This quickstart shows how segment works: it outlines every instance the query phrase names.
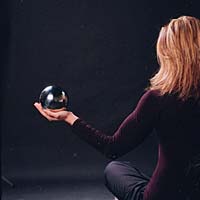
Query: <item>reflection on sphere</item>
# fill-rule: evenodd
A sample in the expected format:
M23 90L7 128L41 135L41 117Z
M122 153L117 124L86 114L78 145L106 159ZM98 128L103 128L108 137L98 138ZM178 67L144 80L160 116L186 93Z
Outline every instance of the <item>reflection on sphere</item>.
M67 106L68 101L68 97L65 91L60 87L52 85L53 86L48 86L42 90L41 95L40 93L39 101L44 109L57 109L66 108Z

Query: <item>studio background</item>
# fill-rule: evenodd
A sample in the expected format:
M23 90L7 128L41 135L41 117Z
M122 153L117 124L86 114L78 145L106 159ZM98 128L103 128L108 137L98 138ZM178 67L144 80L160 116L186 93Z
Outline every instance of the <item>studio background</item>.
M10 179L17 185L27 181L37 185L41 182L51 183L56 182L74 183L89 181L103 180L103 173L104 167L109 160L73 134L70 127L63 123L49 122L41 116L33 106L34 101L38 101L41 90L48 85L58 85L64 88L69 96L69 109L98 129L112 135L122 121L135 107L144 90L148 85L148 81L158 67L156 59L155 45L160 28L174 18L184 15L190 15L200 18L200 5L198 1L179 0L175 1L150 1L146 0L136 1L93 1L33 0L13 0L3 4L1 15L2 26L1 33L1 112L2 154L1 162L2 174ZM129 160L145 172L151 174L157 160L157 140L153 132L145 142L133 151L118 160Z

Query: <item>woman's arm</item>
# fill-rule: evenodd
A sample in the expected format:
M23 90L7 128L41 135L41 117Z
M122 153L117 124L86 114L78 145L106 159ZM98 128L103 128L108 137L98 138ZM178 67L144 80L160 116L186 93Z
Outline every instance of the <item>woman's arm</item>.
M45 117L50 121L64 121L71 125L73 132L77 135L82 139L94 147L103 154L110 159L114 159L127 153L134 148L140 144L144 139L152 130L154 128L157 121L159 111L159 105L157 100L157 96L155 91L147 91L141 98L136 107L134 111L124 120L115 133L111 136L107 135L104 133L96 129L83 120L78 117L71 112L65 110L56 112L56 111L42 109L41 105L37 103L34 104L41 114Z
M115 159L127 153L133 149L141 143L147 135L151 133L157 122L159 109L159 105L157 99L156 93L152 91L147 91L142 97L138 103L134 111L124 120L115 133L111 137L102 132L96 129L80 118L74 121L72 127L73 133L74 131L80 138L84 140L106 156L111 159Z

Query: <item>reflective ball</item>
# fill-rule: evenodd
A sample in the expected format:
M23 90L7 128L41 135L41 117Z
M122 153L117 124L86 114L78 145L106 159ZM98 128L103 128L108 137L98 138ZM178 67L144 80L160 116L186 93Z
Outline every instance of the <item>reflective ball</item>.
M39 101L44 109L57 109L66 108L67 106L68 101L68 97L66 93L61 87L55 86L47 86L47 87L43 89L40 95L39 100Z

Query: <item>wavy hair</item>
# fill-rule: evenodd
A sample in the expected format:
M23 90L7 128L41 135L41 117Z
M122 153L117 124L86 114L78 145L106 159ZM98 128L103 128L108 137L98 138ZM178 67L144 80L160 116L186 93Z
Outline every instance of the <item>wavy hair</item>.
M185 100L191 97L198 98L200 97L200 20L194 17L188 16L182 16L176 19L172 19L166 26L162 27L158 37L156 49L157 51L157 57L160 67L158 71L150 80L150 85L149 89L154 89L159 91L161 95L168 94L177 94L179 98Z

